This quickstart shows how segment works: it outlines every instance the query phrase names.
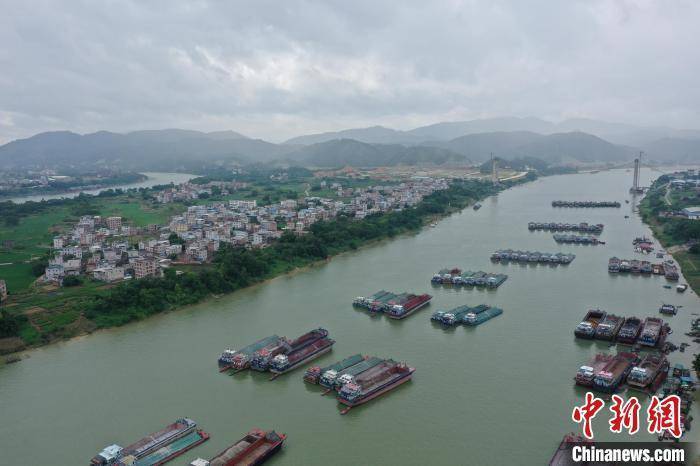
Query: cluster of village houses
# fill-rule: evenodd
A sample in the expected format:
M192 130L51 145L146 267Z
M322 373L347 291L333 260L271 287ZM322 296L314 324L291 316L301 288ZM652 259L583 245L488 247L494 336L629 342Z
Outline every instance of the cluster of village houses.
M448 181L444 179L418 178L400 184L362 188L344 188L337 183L329 187L338 191L339 199L306 197L301 200L289 199L260 207L255 200L232 200L188 207L182 214L172 217L168 225L151 225L147 227L135 227L119 217L83 216L70 232L53 238L54 256L46 267L44 278L46 282L62 284L65 277L85 275L101 281L110 282L161 275L163 269L173 264L200 264L210 261L222 242L241 247L252 248L266 247L286 231L301 235L305 234L313 223L334 218L341 213L360 219L374 213L398 210L415 205L425 196L448 187ZM158 193L162 202L182 196L199 196L201 187L185 184Z
M700 196L700 170L695 170L692 169L673 173L669 184L672 189L694 192L696 197ZM662 215L669 217L683 217L694 220L700 220L700 205L686 207L678 211L667 212Z

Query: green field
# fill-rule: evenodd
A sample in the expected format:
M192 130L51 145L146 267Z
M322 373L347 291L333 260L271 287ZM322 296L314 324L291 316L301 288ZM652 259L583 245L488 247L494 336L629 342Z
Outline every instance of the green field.
M691 288L697 292L700 291L700 255L691 253L686 251L683 251L672 254L681 267L684 276Z

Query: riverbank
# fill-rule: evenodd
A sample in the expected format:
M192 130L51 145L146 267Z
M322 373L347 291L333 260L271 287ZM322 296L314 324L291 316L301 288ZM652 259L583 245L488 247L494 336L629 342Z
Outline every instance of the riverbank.
M327 260L339 254L417 230L438 218L446 216L499 191L532 178L528 177L496 187L482 181L456 181L446 190L433 193L413 208L368 217L359 221L344 218L315 224L308 235L300 236L288 234L268 248L252 250L224 247L217 254L213 264L176 274L174 269L167 270L164 277L126 282L112 287L88 283L90 290L62 288L55 292L61 295L59 303L55 303L53 308L36 306L14 317L21 320L19 335L28 347L37 347L101 329L122 325L203 301L211 296L229 293Z
M662 213L680 210L681 206L677 200L671 194L667 177L663 175L654 181L639 205L639 211L641 219L652 231L655 237L680 266L682 273L688 284L696 294L700 295L700 248L693 243L693 238L696 242L700 236L700 221L666 216L661 216Z

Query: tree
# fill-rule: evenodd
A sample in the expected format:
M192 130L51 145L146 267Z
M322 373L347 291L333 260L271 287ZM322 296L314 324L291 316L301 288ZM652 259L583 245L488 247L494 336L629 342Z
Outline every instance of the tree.
M81 285L83 283L82 279L78 276L68 275L70 276L66 276L63 280L63 286L66 287L72 287Z

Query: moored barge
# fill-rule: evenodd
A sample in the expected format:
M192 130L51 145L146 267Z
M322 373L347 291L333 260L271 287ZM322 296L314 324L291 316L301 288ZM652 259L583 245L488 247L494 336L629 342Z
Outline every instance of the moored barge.
M188 434L144 457L138 460L131 458L124 458L117 465L134 466L160 466L180 456L186 452L205 442L210 438L209 434L201 430L196 430Z
M428 294L416 295L410 294L401 300L390 301L384 310L387 317L394 319L403 319L429 303L432 298L432 296Z
M349 407L342 411L343 415L351 408L365 403L392 390L402 384L410 380L415 370L404 363L398 363L391 360L387 360L373 368L364 372L356 377L355 381L344 384L340 390L337 398L340 403L344 404Z
M462 305L448 311L441 313L439 321L444 325L449 326L453 326L462 323L463 317L472 309L466 305Z
M596 355L590 363L579 368L574 378L577 385L588 387L593 386L595 376L611 362L614 356L610 354L601 354Z
M270 363L270 372L276 375L280 375L293 370L305 363L310 361L330 351L335 341L327 337L328 333L323 329L318 329L325 331L326 337L321 338L293 350L287 354L280 354L274 357Z
M593 387L598 390L608 392L614 392L625 379L638 358L636 354L629 352L620 352L610 361L594 376Z
M340 361L324 367L317 366L313 366L306 371L304 375L303 380L309 383L315 384L319 384L320 378L325 372L332 370L337 372L357 364L366 358L360 354L355 354Z
M196 427L196 422L188 418L181 418L161 430L148 435L136 442L128 446L123 448L118 445L110 445L92 459L90 465L99 466L116 464L122 458L131 457L136 460L144 457L164 446L169 444L182 437L194 431Z
M259 340L237 351L230 349L226 349L220 356L218 360L219 368L220 372L223 372L232 368L237 361L238 365L242 365L242 359L249 360L255 352L275 342L279 341L280 338L276 335L273 335Z
M477 326L493 318L502 314L503 310L499 308L481 304L469 310L464 316L462 320L463 323L468 326Z
M641 331L642 327L642 321L638 318L634 316L625 319L625 321L617 335L617 342L622 343L633 345L637 340Z
M644 322L638 341L641 345L652 347L656 346L659 342L662 334L663 324L663 320L655 317L647 317Z
M334 389L338 390L344 383L353 382L356 376L370 369L383 362L384 359L374 356L365 359L358 363L341 370L330 369L322 374L319 380L320 385L330 390Z
M648 387L652 384L658 388L668 370L669 364L665 356L659 353L648 353L643 358L630 372L627 378L627 385L640 389L644 389Z
M621 203L617 201L576 201L556 200L552 202L552 207L584 208L605 208L612 207L617 208L621 207Z
M243 438L221 452L209 461L198 459L196 463L205 466L255 466L260 465L280 450L286 438L286 434L278 434L274 430L266 431L259 429L253 429Z
M596 330L599 324L607 315L606 311L597 309L593 310L589 310L583 320L577 326L574 331L575 337L593 339L595 336Z
M316 346L320 340L328 339L328 331L322 328L318 328L310 331L291 341L285 339L277 346L271 350L264 349L256 353L251 363L251 368L258 371L266 371L270 369L272 361L279 355L285 355L296 354L294 361L297 362L297 357L304 359L304 356L314 355L318 351L322 349L325 345ZM280 362L279 368L283 366ZM309 354L305 353L309 350Z
M597 325L595 332L595 338L602 340L609 340L611 341L615 339L623 325L625 321L624 317L619 316L612 314L607 314L601 322Z

